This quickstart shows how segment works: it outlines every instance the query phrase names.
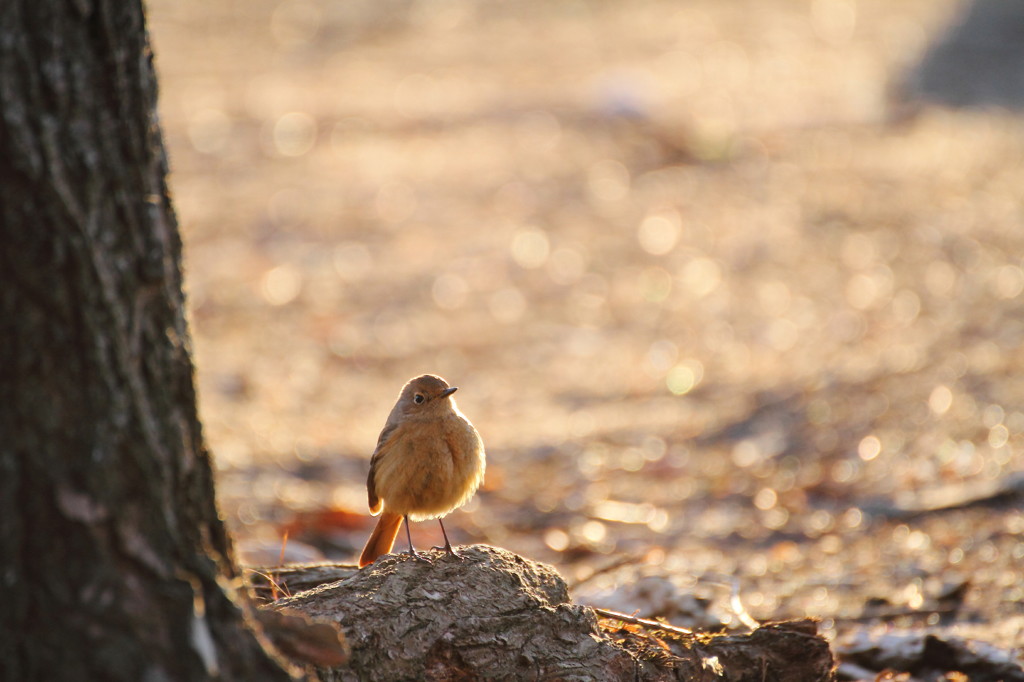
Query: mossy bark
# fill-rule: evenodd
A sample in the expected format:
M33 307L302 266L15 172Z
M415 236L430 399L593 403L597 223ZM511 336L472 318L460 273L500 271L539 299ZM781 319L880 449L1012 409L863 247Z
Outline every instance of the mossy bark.
M198 420L182 288L180 240L165 181L167 165L156 116L156 83L141 2L108 0L8 0L0 4L0 479L0 678L14 680L102 679L117 680L288 679L289 675L267 654L246 622L228 537L215 508L211 465Z

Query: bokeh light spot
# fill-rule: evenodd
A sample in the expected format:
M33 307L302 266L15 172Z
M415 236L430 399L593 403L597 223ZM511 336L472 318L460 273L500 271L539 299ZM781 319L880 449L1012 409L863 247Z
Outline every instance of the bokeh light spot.
M1001 448L1006 445L1009 439L1009 430L1005 425L997 424L990 429L987 440L989 445L993 448Z
M918 317L921 306L920 298L913 290L905 289L896 293L892 300L891 304L893 313L897 320L903 324L910 324Z
M275 149L283 156L294 157L302 156L311 150L316 141L317 131L316 123L311 116L303 112L289 112L278 118L273 127L273 140Z
M766 511L775 507L777 503L778 499L776 491L770 488L762 488L754 497L754 506L763 511Z
M662 211L651 214L644 218L639 227L637 237L641 247L648 253L654 255L663 255L673 251L680 237L682 229L680 216L674 211Z
M881 453L881 442L879 438L873 435L865 436L859 443L857 451L861 459L865 461L870 461L876 458Z
M604 523L594 520L589 520L582 525L580 532L585 541L592 544L597 544L604 540L607 534L607 529Z
M544 541L547 546L553 550L559 552L565 551L569 546L569 542L570 538L566 532L557 528L549 528L544 534Z
M666 385L669 391L675 395L684 395L694 389L700 382L703 376L703 365L696 361L691 361L674 366L668 373L666 377Z
M992 291L997 298L1004 299L1010 299L1018 297L1024 289L1024 271L1019 267L1011 265L1007 265L1001 267L996 270L992 283Z
M536 228L528 228L519 231L514 235L511 246L512 259L521 267L528 269L533 269L541 267L547 261L550 247L547 235L543 230Z
M951 408L953 401L953 395L951 390L945 385L939 385L934 388L929 395L928 404L931 411L937 415L943 415Z
M711 259L702 257L698 257L687 263L682 270L681 277L684 290L696 298L704 297L714 291L722 281L722 271L718 263Z
M297 268L289 264L285 264L268 270L264 275L261 282L261 292L265 300L272 305L279 306L289 303L295 299L300 292L302 284L301 274Z

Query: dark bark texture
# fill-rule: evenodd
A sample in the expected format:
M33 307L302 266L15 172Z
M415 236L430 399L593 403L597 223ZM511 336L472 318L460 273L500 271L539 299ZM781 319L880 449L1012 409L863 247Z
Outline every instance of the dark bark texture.
M694 633L647 621L601 617L592 609L571 602L564 580L551 568L495 547L477 546L461 548L462 562L435 551L429 564L406 555L390 555L361 570L337 566L335 580L269 604L270 608L339 624L352 651L346 663L318 671L324 681L457 680L590 680L722 682L826 682L833 679L833 661L827 642L817 634L814 621L802 621L765 625L748 634L721 635ZM333 577L328 567L262 571L279 585L294 587ZM259 592L267 597L265 584Z
M288 675L265 652L245 621L228 539L215 507L211 466L197 417L180 267L181 245L165 182L167 167L156 117L156 84L141 3L110 0L7 0L0 4L0 327L0 515L0 678L12 680L133 680L288 679Z

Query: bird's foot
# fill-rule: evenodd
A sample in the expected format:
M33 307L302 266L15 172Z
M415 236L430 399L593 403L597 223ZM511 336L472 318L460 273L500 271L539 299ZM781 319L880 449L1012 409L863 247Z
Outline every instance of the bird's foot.
M433 561L426 554L419 552L412 548L410 548L406 553L416 560L432 565L433 565Z
M461 561L465 560L465 556L459 553L452 547L450 543L447 543L443 546L433 546L432 549L437 550L444 550L447 555L457 559Z

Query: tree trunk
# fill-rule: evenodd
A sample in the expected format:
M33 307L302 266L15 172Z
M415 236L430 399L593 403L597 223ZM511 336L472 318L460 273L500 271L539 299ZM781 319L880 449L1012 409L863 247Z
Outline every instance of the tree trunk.
M0 637L0 678L12 680L116 680L289 679L290 675L266 652L248 622L228 537L215 507L211 466L197 417L180 267L181 245L165 182L167 168L155 112L156 84L141 3L110 0L6 0L0 4L0 392Z

